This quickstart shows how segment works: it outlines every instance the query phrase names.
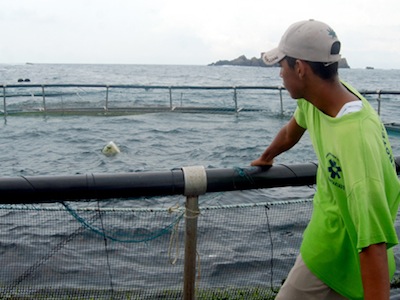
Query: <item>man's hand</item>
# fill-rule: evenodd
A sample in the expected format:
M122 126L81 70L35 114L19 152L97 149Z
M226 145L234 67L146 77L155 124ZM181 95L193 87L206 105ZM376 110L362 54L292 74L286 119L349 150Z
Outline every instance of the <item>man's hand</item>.
M251 162L251 166L271 166L273 164L273 160L269 161L263 160L261 157Z

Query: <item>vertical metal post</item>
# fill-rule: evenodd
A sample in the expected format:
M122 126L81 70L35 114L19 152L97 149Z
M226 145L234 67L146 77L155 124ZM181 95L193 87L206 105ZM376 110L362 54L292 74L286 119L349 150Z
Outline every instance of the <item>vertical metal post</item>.
M236 87L232 87L234 88L234 93L233 98L235 106L235 111L237 115L239 111L238 112L237 97L237 92Z
M283 115L283 103L282 90L282 86L279 86L280 101L281 111L281 115Z
M109 85L107 85L106 88L106 96L105 107L105 111L108 111L108 107L109 93Z
M377 90L378 96L377 100L378 104L378 110L377 108L378 112L378 115L380 115L381 103L381 90Z
M188 300L195 299L195 283L196 275L197 235L197 226L199 211L198 200L198 196L188 196L186 199L186 225L185 238L184 279L184 288L183 286L184 295L183 299Z
M3 85L3 102L4 118L5 122L7 118L7 114L6 99L6 87L7 86Z
M169 87L169 93L170 105L170 109L173 110L172 101L172 87Z
M185 186L184 191L184 195L187 196L186 201L186 220L185 243L184 279L183 288L183 300L195 300L195 294L196 265L197 249L197 224L199 215L200 215L198 203L198 195L206 194L207 188L207 177L205 169L203 166L193 166L191 167L183 167L182 169L184 177Z
M45 96L45 92L44 85L42 85L42 91L43 105L44 112L46 112L46 105Z

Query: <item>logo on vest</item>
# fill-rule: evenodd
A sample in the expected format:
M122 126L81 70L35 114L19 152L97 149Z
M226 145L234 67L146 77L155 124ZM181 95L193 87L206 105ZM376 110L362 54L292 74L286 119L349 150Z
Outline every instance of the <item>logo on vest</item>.
M328 153L326 157L327 174L328 180L328 181L336 187L341 188L339 189L345 190L345 186L344 185L342 169L340 166L340 161L337 157L330 153Z

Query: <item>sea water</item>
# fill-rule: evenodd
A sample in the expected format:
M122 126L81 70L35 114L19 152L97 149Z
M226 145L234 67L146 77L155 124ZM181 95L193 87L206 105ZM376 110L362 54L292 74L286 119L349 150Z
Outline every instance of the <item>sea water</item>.
M17 117L9 116L5 122L0 125L1 152L0 161L2 176L120 172L165 170L186 165L203 165L207 167L223 167L246 166L262 152L277 132L280 127L286 123L295 106L295 102L286 95L284 102L286 115L282 117L276 108L266 113L212 114L185 114L155 113L138 115L97 117L89 116L27 117ZM279 68L143 65L0 65L0 83L5 85L16 84L19 78L29 79L31 84L108 84L217 86L280 86ZM360 90L400 90L400 70L383 70L341 69L340 73L342 78ZM298 146L277 158L277 162L286 163L302 163L316 160L306 135ZM256 103L266 108L279 106L279 95L254 97L238 93L238 107L245 107ZM381 116L384 121L393 122L398 120L399 98L389 98L382 102ZM100 150L110 141L114 141L121 149L121 155L110 158L103 155ZM398 136L392 136L391 140L395 156L400 151ZM228 94L224 100L230 106L233 98ZM377 102L372 99L371 104L377 108ZM215 101L211 95L207 101ZM191 96L179 95L184 98Z

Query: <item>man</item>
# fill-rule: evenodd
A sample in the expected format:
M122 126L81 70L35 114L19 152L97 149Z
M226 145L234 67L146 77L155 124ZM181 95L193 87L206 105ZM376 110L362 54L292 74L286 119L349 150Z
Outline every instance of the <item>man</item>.
M275 299L319 299L390 299L390 279L396 269L391 248L398 243L394 223L400 199L400 183L396 173L394 160L386 131L374 109L370 105L354 88L340 80L338 74L338 63L340 59L340 43L333 29L326 24L315 20L306 20L291 25L284 34L277 48L263 54L263 59L266 64L280 63L283 82L291 97L297 99L297 107L293 117L280 131L260 157L251 163L254 166L272 165L274 157L295 145L307 129L318 159L317 188L313 202L313 211L311 219L304 233L299 256Z

